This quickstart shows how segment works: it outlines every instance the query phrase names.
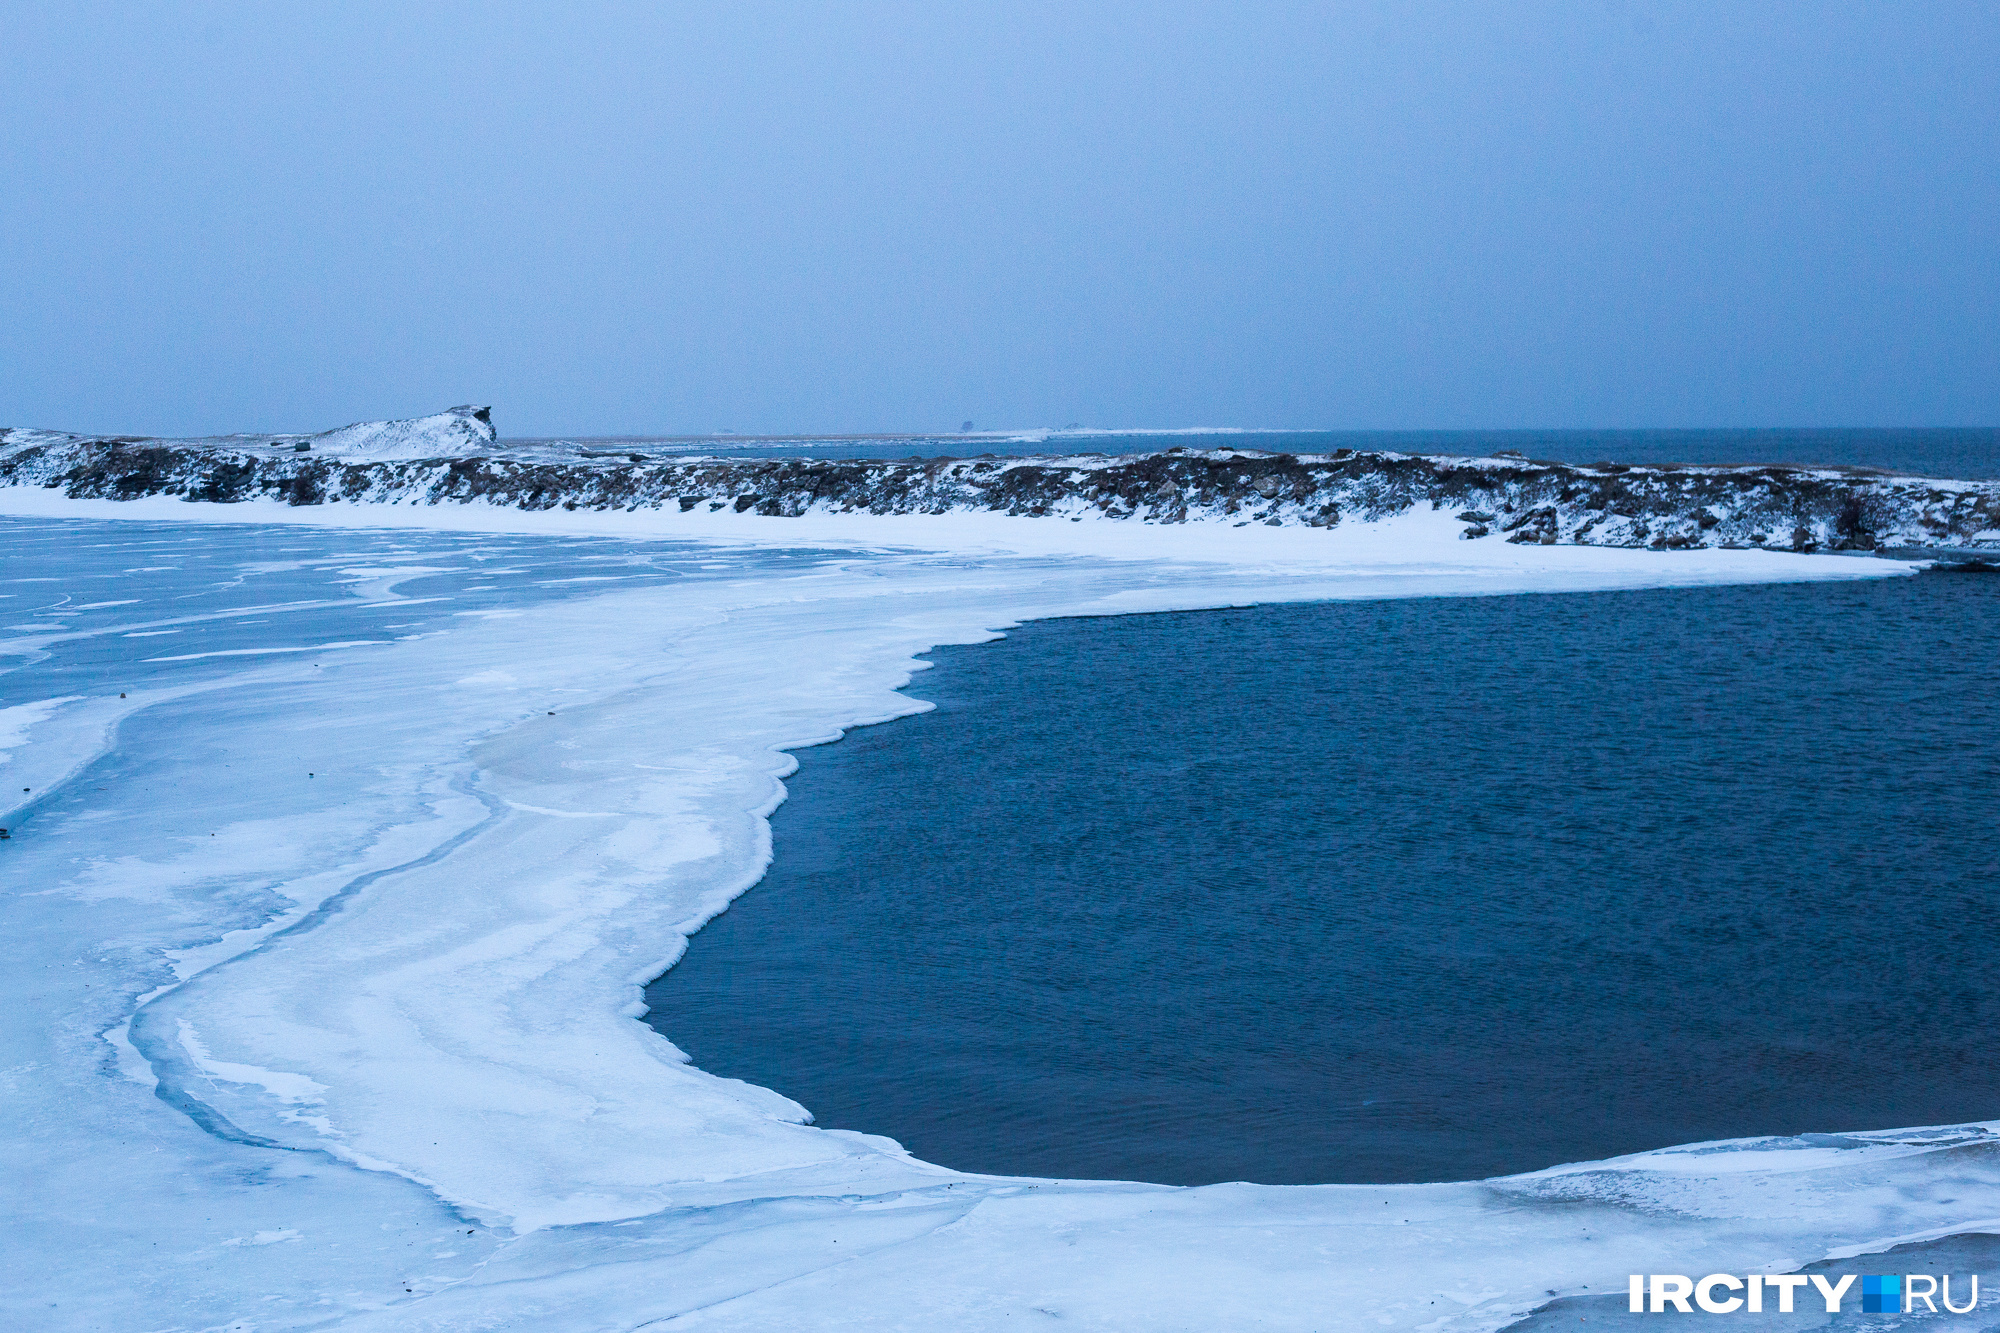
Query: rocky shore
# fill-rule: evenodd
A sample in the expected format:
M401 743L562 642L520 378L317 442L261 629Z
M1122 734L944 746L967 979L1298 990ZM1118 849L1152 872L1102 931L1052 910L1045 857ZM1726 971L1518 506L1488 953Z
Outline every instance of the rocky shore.
M173 440L0 430L0 485L44 487L73 498L128 499L162 494L218 504L265 498L299 506L345 503L490 504L522 509L736 511L781 518L809 513L998 513L1055 519L1092 517L1160 524L1199 522L1329 527L1426 509L1452 513L1464 539L1665 549L1762 546L1793 551L1861 551L1888 548L2000 548L2000 481L1950 481L1844 468L1567 464L1507 455L1472 457L1341 450L1320 456L1239 449L1172 449L1148 454L862 460L653 458L644 453L576 453L575 457L513 456L497 442L486 409L462 408L417 421L366 423L319 435Z

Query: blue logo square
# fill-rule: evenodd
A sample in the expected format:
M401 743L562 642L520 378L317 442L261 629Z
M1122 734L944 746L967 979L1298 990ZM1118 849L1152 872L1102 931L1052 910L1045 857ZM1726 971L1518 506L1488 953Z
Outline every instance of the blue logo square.
M1902 1313L1902 1278L1898 1275L1863 1275L1862 1280L1862 1313Z

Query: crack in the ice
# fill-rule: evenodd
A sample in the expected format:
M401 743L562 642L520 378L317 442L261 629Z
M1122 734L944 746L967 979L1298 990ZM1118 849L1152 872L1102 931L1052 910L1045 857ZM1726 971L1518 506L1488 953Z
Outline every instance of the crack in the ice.
M505 802L478 789L470 774L452 778L448 789L478 801L489 811L486 818L444 840L419 857L358 875L298 918L251 947L155 993L135 1008L126 1025L127 1039L151 1068L157 1081L154 1094L212 1136L248 1146L320 1154L348 1166L362 1165L319 1146L301 1147L247 1131L193 1091L190 1084L215 1080L176 1052L171 1038L151 1030L162 1002L185 994L194 985L243 960L264 953L281 942L315 929L336 915L364 889L388 877L436 863L498 823L506 814ZM439 1201L460 1215L449 1199Z

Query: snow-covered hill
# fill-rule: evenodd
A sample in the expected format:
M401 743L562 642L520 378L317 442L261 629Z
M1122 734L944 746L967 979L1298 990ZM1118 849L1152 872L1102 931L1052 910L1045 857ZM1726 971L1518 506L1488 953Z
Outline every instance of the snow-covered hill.
M488 407L465 405L420 418L361 422L315 434L235 435L222 437L168 438L129 436L98 436L22 428L0 429L0 468L11 457L34 451L70 451L120 447L149 447L226 456L234 454L257 456L280 451L359 462L456 457L491 452L497 439Z
M1146 454L881 460L742 459L512 456L498 446L487 409L463 407L416 420L364 423L317 435L181 440L85 436L22 430L0 431L0 485L43 487L72 498L123 499L162 495L212 502L486 504L518 509L724 511L762 515L994 513L1055 519L1092 517L1155 524L1199 522L1324 528L1427 510L1451 512L1465 539L1666 549L1754 546L1799 551L1927 547L2000 547L2000 481L1951 481L1848 468L1591 464L1575 465L1510 456L1478 457L1342 450L1320 455L1178 448Z

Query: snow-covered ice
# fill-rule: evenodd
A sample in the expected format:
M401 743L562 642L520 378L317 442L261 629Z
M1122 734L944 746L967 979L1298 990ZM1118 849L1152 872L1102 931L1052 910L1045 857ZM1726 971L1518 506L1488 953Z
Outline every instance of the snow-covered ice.
M1461 542L1448 516L1424 514L1330 531L1000 518L611 514L86 502L0 491L0 533L92 551L50 581L1 587L18 637L0 642L0 772L14 787L4 906L11 956L0 1072L10 1167L6 1300L15 1326L52 1328L631 1329L656 1320L687 1328L1010 1328L1056 1319L1096 1328L1496 1329L1559 1293L1622 1291L1626 1273L1773 1270L2000 1218L1994 1126L1689 1146L1495 1181L1383 1187L1165 1186L973 1176L912 1158L887 1138L818 1128L783 1093L705 1074L636 1018L641 985L678 957L692 933L761 875L792 749L924 707L899 691L928 647L982 641L1020 620L1322 598L1487 594L1900 575L1893 561L1746 551L1669 552ZM144 568L148 546L246 522L265 524L270 549L188 613L173 574L140 597L101 571ZM673 556L672 579L573 569L475 605L471 593L519 577L515 556L595 534ZM239 639L220 649L143 635L225 621ZM129 644L88 672L56 669L87 646ZM265 597L278 575L314 584Z

